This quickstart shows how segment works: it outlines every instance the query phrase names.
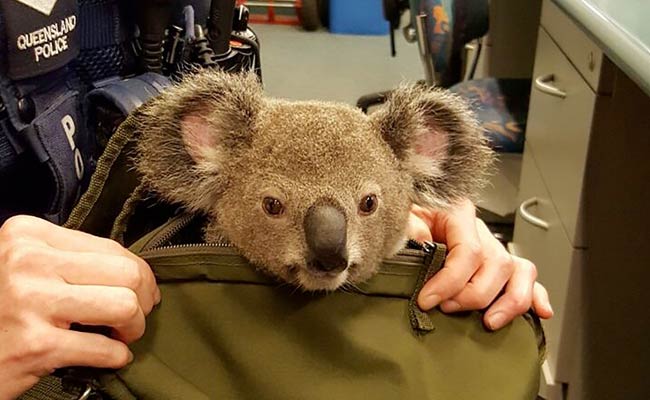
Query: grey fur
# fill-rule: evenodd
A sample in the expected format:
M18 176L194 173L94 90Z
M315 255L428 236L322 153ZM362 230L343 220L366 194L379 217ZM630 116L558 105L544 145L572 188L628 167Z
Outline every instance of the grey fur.
M348 105L315 101L295 102L264 97L254 74L234 75L207 70L188 77L139 110L139 140L136 166L146 184L163 198L210 216L204 239L211 241L224 237L240 250L244 256L269 274L307 290L333 290L345 284L363 281L375 273L382 258L392 256L404 243L404 232L411 204L441 207L465 197L472 197L483 182L492 159L478 124L462 101L446 92L405 85L396 90L385 106L370 116ZM349 267L335 277L313 274L308 267L309 257L304 228L305 215L311 206L323 202L334 205L346 214ZM279 199L285 206L284 214L273 218L264 212L261 199L268 196ZM367 194L376 194L380 204L374 213L366 216L358 210L359 203ZM418 142L441 143L441 148L425 157L415 152Z

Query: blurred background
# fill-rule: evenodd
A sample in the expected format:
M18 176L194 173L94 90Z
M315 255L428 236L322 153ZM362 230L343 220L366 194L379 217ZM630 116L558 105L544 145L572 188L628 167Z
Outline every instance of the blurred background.
M385 90L403 81L417 81L425 76L420 64L417 46L406 42L403 35L396 35L397 57L391 57L388 35L389 23L383 17L381 0L344 1L308 0L303 2L289 1L239 1L251 10L251 26L260 39L265 86L270 95L292 99L317 99L348 102L353 105L362 94ZM329 24L329 6L338 10L333 16L333 24ZM406 24L409 16L405 14L402 18Z

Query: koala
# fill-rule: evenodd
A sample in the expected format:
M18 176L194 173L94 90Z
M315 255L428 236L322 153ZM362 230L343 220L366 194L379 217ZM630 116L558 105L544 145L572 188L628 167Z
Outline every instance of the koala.
M213 70L206 70L190 75L141 108L137 129L140 134L134 163L145 185L165 200L183 205L187 210L208 216L203 236L208 243L225 239L263 272L307 291L330 290L367 280L376 272L383 258L392 256L406 243L405 230L411 205L444 208L465 197L471 198L485 181L493 156L480 127L465 102L444 90L404 85L394 90L384 105L368 116L350 105L318 101L294 101L265 97L257 77L253 73L235 75Z

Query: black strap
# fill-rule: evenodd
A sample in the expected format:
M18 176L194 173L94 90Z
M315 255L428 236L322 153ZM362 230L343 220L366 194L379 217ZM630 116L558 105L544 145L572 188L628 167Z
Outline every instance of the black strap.
M130 79L110 79L97 84L97 88L88 94L88 100L92 103L98 103L102 101L106 101L113 105L125 117L138 107L151 98L159 93L172 83L167 78L159 74L153 73L146 73Z
M128 12L131 7L125 5L120 7L120 0L78 0L79 8L79 22L78 27L80 39L80 51L78 57L72 63L73 68L85 84L90 84L108 77L129 75L134 72L135 62L132 47L129 45L134 29L129 20Z
M10 168L16 165L20 153L22 153L23 148L11 133L12 130L6 108L0 100L0 176L3 174L11 173Z
M85 392L86 388L80 386L76 387L72 386L64 385L62 378L52 375L43 378L32 388L18 398L18 400L78 400Z

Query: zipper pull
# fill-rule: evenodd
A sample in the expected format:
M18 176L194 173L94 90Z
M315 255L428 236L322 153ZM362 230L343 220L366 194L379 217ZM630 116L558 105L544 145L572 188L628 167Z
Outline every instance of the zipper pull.
M430 241L421 242L415 239L408 239L406 246L407 249L419 251L424 251L425 255L423 262L427 267L431 265L434 257L439 246L446 247L443 245L439 245ZM438 268L428 272L427 280L436 272L440 269Z
M99 372L95 368L75 367L65 367L54 371L53 375L61 380L61 389L68 397L73 396L78 400L100 400L103 398L99 390L100 385L98 380Z
M92 385L88 384L87 383L85 391L84 389L84 391L77 400L101 400L102 398L101 396Z
M446 246L437 244L429 241L424 241L422 250L426 253L423 261L427 269L427 273L426 275L425 282L427 281L436 273L441 269L444 263L444 259L446 255Z
M422 335L434 331L435 327L429 314L421 310L417 304L418 295L425 284L430 278L442 268L446 253L446 246L426 241L422 243L411 238L407 243L407 247L423 251L425 255L422 268L413 294L409 302L409 318L412 328L416 334Z

